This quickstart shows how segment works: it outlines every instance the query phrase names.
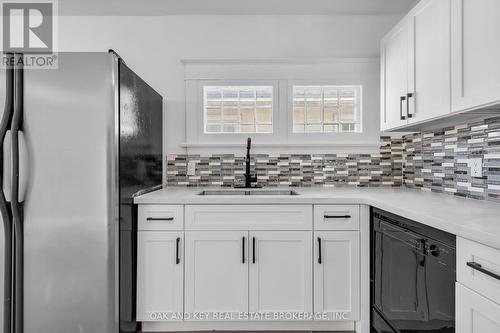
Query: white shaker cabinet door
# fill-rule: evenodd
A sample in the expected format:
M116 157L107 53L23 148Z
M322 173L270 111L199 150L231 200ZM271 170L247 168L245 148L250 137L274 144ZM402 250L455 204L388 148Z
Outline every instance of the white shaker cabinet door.
M500 306L492 301L478 294L459 283L456 283L456 333L487 333L500 332Z
M186 239L185 250L186 254L185 267L185 311L189 314L200 312L208 313L209 318L198 318L186 316L185 320L218 320L212 315L223 312L229 314L237 320L240 313L248 313L248 248L247 243L248 231L188 231L184 234Z
M360 267L359 232L355 231L322 231L314 233L314 310L317 314L322 313L327 314L330 320L359 320L360 312Z
M410 15L410 33L409 60L410 66L408 96L407 94L409 122L420 122L445 115L451 112L450 96L451 92L450 65L450 40L451 0L423 0Z
M144 321L182 320L183 304L183 257L182 253L183 243L183 232L149 231L138 231L137 292L137 321Z
M249 243L250 248L249 259L250 274L249 293L249 312L263 312L276 314L281 313L308 313L312 312L312 246L311 242L312 232L308 231L263 231L259 232L250 232Z
M452 91L452 111L459 111L490 106L500 103L500 22L499 18L500 8L500 0L452 0Z
M381 42L381 129L386 130L405 125L407 124L407 115L408 111L406 98L408 91L408 66L409 26L406 20L392 30Z

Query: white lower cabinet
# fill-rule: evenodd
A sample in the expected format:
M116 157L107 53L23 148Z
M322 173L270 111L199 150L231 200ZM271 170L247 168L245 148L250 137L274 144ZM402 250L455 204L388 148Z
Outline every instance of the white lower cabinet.
M210 314L210 318L192 317L185 320L218 320L212 314L225 312L237 317L239 313L248 313L248 265L247 261L248 245L248 231L187 231L185 249L186 254L185 273L186 277L185 284L185 312L191 314L202 312Z
M250 272L249 285L249 310L252 314L256 312L265 313L274 316L278 316L282 313L308 313L312 312L312 232L304 231L257 231L249 233L251 251L249 259Z
M456 315L456 333L487 333L500 332L500 306L492 301L471 290L459 283L456 283L456 302L457 306Z
M157 231L138 231L138 238L137 284L137 321L151 321L182 320L183 304L183 257L182 253L183 241L183 232Z
M338 320L358 320L360 316L360 255L359 238L360 236L358 231L322 231L314 233L315 244L314 247L314 310L317 314L322 313L328 315L329 319Z
M224 206L198 205L173 208L158 206L142 208L144 220L151 215L156 223L138 232L137 319L143 322L144 331L160 331L234 329L288 329L352 331L360 317L360 224L367 225L368 221L361 221L359 205L295 205L248 205ZM168 224L172 215L177 222L175 226ZM173 227L183 228L177 231L164 229ZM314 231L313 224L322 230ZM321 253L321 262L317 261Z

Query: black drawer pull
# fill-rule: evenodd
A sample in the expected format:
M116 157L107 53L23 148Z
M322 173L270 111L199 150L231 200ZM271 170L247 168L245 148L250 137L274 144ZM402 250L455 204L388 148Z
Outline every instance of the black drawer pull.
M180 239L181 241L180 237L177 237L176 240L176 264L179 264L180 262Z
M322 264L322 260L321 245L321 238L319 237L317 237L318 245L318 264Z
M324 218L329 219L346 219L351 218L351 215L326 215L325 213Z
M481 264L474 262L468 262L465 264L473 269L485 274L495 279L500 280L500 275L498 275L483 268Z
M410 98L412 98L414 96L413 93L408 93L407 96L407 116L408 118L412 118L413 116L414 115L409 112L410 108Z
M252 237L252 263L255 264L256 262L256 248L255 250L256 246L255 244L256 242L256 238L254 237Z
M150 221L173 221L174 219L174 217L159 218L149 217L145 220Z
M406 100L406 96L401 96L400 99L400 119L405 121L406 117L407 116L403 115L403 102L407 101Z
M245 243L246 237L242 237L242 263L245 264Z

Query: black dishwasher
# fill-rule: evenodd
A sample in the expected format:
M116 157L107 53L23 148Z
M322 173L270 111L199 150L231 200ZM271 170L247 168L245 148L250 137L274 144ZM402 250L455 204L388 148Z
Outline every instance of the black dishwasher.
M371 333L448 333L455 332L455 322L456 240L455 236L445 232L401 217L378 209L372 208L371 259Z

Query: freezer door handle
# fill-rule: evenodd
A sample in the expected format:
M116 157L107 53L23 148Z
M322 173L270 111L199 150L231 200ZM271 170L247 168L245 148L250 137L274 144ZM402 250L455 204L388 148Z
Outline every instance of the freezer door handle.
M9 130L6 134L3 144L3 180L2 182L4 195L7 201L11 203L12 187L12 180L14 180L12 162L12 140L11 131ZM28 169L29 164L28 157L28 151L25 136L22 131L18 131L19 157L19 179L18 202L20 203L24 201L27 187L29 170Z

